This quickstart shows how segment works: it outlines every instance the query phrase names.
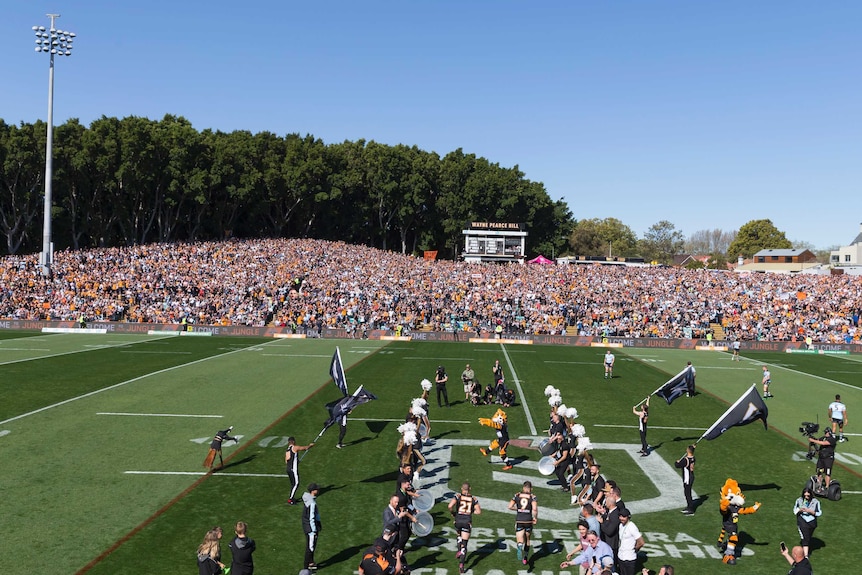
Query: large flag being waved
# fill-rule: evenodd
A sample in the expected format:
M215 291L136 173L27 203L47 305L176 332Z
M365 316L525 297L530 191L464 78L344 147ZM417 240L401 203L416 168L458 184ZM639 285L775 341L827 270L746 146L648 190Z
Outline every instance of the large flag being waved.
M761 419L766 430L768 428L767 424L768 410L764 401L759 394L756 388L756 384L752 384L752 387L737 400L700 438L710 440L717 438L731 427L745 425Z
M333 356L330 368L330 374L333 380L344 396L348 396L348 389L345 375L340 355L340 349L337 347Z
M346 415L359 405L366 403L377 398L375 395L367 391L361 385L352 395L345 397L332 404L326 405L330 415L329 418L324 424L324 431L334 424L342 417Z
M687 366L682 371L669 380L653 393L666 400L667 404L669 405L677 398L687 393L688 389L688 381L693 367Z

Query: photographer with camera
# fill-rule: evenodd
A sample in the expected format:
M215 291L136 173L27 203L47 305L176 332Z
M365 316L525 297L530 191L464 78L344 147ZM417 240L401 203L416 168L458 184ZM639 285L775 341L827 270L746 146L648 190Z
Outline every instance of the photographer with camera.
M834 464L834 459L835 447L837 444L837 439L832 432L832 428L828 427L824 431L824 436L819 439L810 436L808 440L810 444L819 445L819 452L816 466L818 482L822 481L825 475L825 482L822 483L824 490L828 490L831 479L831 471Z
M438 407L442 407L441 394L447 408L450 407L446 385L448 378L444 367L441 364L437 369L435 378Z

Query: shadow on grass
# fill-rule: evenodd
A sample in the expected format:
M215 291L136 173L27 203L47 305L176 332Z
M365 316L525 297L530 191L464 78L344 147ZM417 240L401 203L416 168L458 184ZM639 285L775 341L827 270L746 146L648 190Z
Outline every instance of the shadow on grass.
M345 445L349 447L354 446L368 441L372 441L376 438L372 437L362 437L362 438L354 440L346 444Z
M332 566L349 561L354 562L357 564L361 561L360 553L368 547L367 545L365 546L354 546L343 549L336 554L318 563L318 567L321 568Z
M769 542L758 543L756 539L746 532L740 531L738 535L739 542L738 542L736 550L736 556L740 557L743 549L748 546L760 546L767 547L771 545ZM777 542L775 545L777 546Z
M780 491L782 487L774 483L769 483L767 484L756 485L754 484L740 484L739 486L741 490L745 493L751 491L769 490L773 490Z
M540 545L539 549L528 555L528 569L532 570L535 562L541 558L543 558L562 553L562 557L565 558L565 545L561 539L553 539L555 540ZM559 564L562 560L555 563ZM552 566L555 562L551 562Z
M257 454L252 454L247 456L242 459L225 464L223 467L214 468L212 473L214 473L235 467L243 465L252 461L256 458Z
M380 483L393 482L397 481L399 474L398 470L386 473L371 477L361 480L361 483Z
M473 552L468 554L465 564L468 570L474 568L482 562L487 559L496 551L506 549L506 545L503 539L498 539L494 541L482 544Z
M694 509L695 511L709 500L710 496L708 495L703 495L694 500L693 499Z
M383 421L366 421L366 425L369 430L376 435L378 435L385 429L389 422Z

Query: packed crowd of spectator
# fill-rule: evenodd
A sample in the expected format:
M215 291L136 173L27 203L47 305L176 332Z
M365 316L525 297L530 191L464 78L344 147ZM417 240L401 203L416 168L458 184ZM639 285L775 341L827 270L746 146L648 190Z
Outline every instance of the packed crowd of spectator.
M40 274L35 255L0 258L0 317L18 319L147 322L169 324L188 323L212 325L285 326L297 329L347 328L349 333L380 329L492 332L501 324L505 333L529 333L662 338L705 337L712 323L722 325L729 340L803 340L809 336L814 342L861 343L862 276L754 274L673 268L578 265L471 264L462 262L437 261L336 242L302 239L272 239L181 244L167 244L57 252L49 279Z

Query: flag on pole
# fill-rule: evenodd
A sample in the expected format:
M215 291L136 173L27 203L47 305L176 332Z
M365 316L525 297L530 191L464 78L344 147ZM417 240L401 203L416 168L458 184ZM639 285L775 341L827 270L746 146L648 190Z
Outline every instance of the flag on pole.
M673 377L660 387L653 394L665 399L669 406L674 400L688 392L688 383L692 366L688 366L679 373Z
M359 405L366 403L377 398L375 395L367 391L360 385L354 393L341 399L334 403L327 405L330 414L329 418L324 424L324 431L337 422L342 417L346 415Z
M765 429L769 428L767 424L768 408L756 389L756 384L752 384L751 388L738 399L700 438L710 440L717 438L731 427L747 425L757 420L762 420Z
M333 380L344 396L348 396L348 388L339 349L337 346L333 356L330 368L330 374Z

